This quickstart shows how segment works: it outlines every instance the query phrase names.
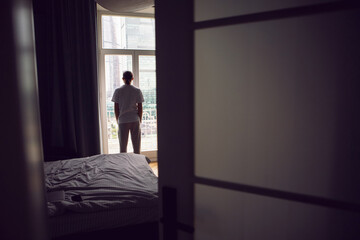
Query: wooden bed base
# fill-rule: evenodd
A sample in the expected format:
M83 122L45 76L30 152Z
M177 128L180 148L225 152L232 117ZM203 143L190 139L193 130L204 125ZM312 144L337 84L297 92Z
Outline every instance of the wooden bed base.
M53 238L53 240L103 240L101 239L108 240L138 240L136 239L143 240L159 240L159 222L152 222L150 223L146 223L130 226L123 227L119 228L102 230L90 232L80 233L69 235L64 236L56 238Z

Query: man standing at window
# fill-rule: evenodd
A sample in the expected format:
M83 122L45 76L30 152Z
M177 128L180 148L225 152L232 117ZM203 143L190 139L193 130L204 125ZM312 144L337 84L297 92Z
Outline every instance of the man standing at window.
M120 144L120 153L127 153L127 148L129 132L130 131L132 143L133 145L134 153L140 154L141 138L141 132L140 125L142 118L143 111L142 108L142 103L144 100L141 90L130 83L133 81L133 73L129 71L125 71L123 74L124 85L116 89L113 95L112 100L114 103L114 107L116 119L119 126L118 135L119 140Z

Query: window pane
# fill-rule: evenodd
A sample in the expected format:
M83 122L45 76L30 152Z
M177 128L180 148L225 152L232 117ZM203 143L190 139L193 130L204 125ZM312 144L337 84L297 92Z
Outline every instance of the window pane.
M143 18L125 17L104 15L102 17L102 45L104 49L132 49L155 50L155 23L153 18Z
M145 102L143 104L143 118L141 127L142 135L142 146L141 144L142 151L157 150L157 130L156 95L156 85L155 56L139 56L139 86L142 91L144 98Z
M120 153L120 148L118 138L118 125L116 122L114 110L114 104L111 100L115 89L119 87L124 84L122 80L122 73L127 70L132 71L132 55L105 55L105 72L106 94L106 101L107 123L108 147L109 153ZM128 146L128 152L133 152L131 141L129 141Z

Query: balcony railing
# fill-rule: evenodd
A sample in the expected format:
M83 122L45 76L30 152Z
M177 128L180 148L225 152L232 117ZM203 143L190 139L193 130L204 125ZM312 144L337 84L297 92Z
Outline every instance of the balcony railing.
M149 108L143 110L143 114L141 126L141 151L152 151L157 150L157 125L156 112L156 108ZM116 122L114 110L111 107L107 109L107 127L108 143L109 153L119 153L118 129L118 125ZM133 152L132 144L129 136L128 148L127 151L129 152Z

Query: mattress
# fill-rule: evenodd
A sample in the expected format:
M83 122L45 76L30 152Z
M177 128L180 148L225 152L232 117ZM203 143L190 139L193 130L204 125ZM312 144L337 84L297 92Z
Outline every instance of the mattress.
M48 209L50 233L52 237L57 237L69 234L119 227L138 224L146 222L158 221L158 179L148 164L145 156L131 153L121 153L119 154L104 154L83 158L70 159L52 162L45 162L44 165L46 189L48 193L62 193L61 197L57 199L48 199L47 205Z

